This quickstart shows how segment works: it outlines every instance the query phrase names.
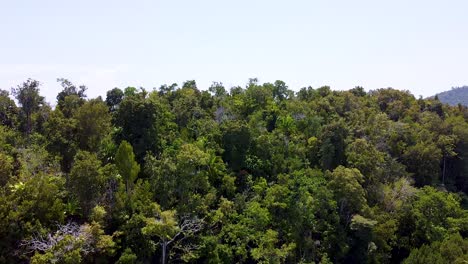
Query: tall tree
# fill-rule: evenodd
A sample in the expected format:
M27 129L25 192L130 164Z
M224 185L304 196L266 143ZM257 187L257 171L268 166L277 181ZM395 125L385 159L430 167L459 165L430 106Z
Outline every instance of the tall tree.
M321 156L320 161L323 169L328 170L332 170L341 165L345 165L346 161L345 152L346 146L345 139L348 133L346 128L343 122L333 122L323 128L321 137L322 145L319 152L320 156Z
M39 92L40 90L39 88L40 84L37 80L29 79L21 85L18 85L17 88L12 88L12 92L17 100L21 107L21 111L24 115L25 119L25 124L24 131L28 136L31 132L33 127L32 120L32 115L39 110L41 106L45 103L44 101L44 97L40 96Z
M112 112L116 111L124 96L124 92L120 89L119 88L115 88L113 89L108 91L106 95L106 101L105 101L111 112Z
M79 108L77 110L74 117L77 121L77 138L79 146L82 149L90 151L97 151L100 143L103 138L107 136L111 129L111 117L108 109L103 101L99 99L93 99L86 102Z
M69 180L68 186L75 199L77 199L82 209L84 217L87 217L90 213L92 208L96 205L101 194L102 193L105 179L100 171L101 167L101 162L98 160L96 155L85 151L79 151L75 157L74 164L71 170Z
M159 238L159 243L161 247L161 264L167 263L167 259L170 248L173 244L189 237L195 234L201 230L203 226L202 220L195 218L185 218L178 222L176 216L175 211L161 211L157 216L146 218L146 226L142 228L142 233L150 238L155 237Z
M140 165L136 162L135 158L135 154L133 152L133 147L126 141L122 141L117 151L115 159L116 164L117 168L125 183L127 195L129 195L140 170Z
M49 118L45 124L45 133L44 133L47 138L47 150L54 154L57 154L60 160L61 164L62 171L69 174L74 156L78 150L77 129L77 120L73 118L66 118L63 113L60 109L56 109L50 114Z
M339 165L333 172L329 174L330 180L328 184L328 188L333 191L338 205L339 212L345 224L349 224L353 214L359 213L363 211L367 205L366 201L365 192L361 184L364 182L364 178L358 169L349 169Z
M162 150L164 144L171 136L171 131L173 128L172 117L172 113L169 112L168 105L163 103L157 92L153 92L147 97L145 92L136 93L135 90L132 94L126 95L115 114L114 119L115 125L120 128L117 134L117 142L124 140L128 141L133 147L138 161L142 162L147 152L154 154L159 154Z
M61 105L67 96L74 95L82 99L86 98L86 94L85 93L87 89L87 87L83 85L76 87L73 83L68 80L64 78L58 78L57 80L63 88L63 90L62 91L58 93L57 98L58 105Z

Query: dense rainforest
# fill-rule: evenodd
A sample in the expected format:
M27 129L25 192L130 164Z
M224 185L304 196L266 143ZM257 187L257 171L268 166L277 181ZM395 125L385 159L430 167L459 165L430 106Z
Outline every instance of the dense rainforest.
M8 91L0 90L0 263L340 263L466 263L468 256L468 107L443 105L438 99L417 99L409 92L389 88L366 91L360 87L345 91L307 87L294 92L282 81L261 84L255 79L250 79L246 86L227 89L219 82L205 90L199 89L194 81L163 86L152 90L132 87L108 90L106 98L87 98L85 86L77 86L65 79L57 79L64 89L57 96L53 108L41 95L39 81L30 79Z

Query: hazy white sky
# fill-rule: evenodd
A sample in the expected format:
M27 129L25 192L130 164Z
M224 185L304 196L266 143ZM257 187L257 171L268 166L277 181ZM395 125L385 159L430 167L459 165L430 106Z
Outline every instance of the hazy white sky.
M387 87L410 90L416 95L428 96L452 87L468 84L468 0L397 0L389 1L367 0L290 0L286 1L264 0L238 0L234 1L206 0L169 0L165 1L93 0L68 1L58 0L0 0L0 89L10 89L28 78L33 78L43 82L42 92L51 103L61 88L55 80L59 77L67 78L76 84L86 84L89 88L88 93L90 97L101 95L113 87L140 86L150 89L163 84L195 79L200 89L205 89L214 81L221 81L227 86L244 85L250 77L256 77L262 82L284 81L294 90L310 85L314 87L329 85L334 89L348 89L358 85L363 86L366 90Z

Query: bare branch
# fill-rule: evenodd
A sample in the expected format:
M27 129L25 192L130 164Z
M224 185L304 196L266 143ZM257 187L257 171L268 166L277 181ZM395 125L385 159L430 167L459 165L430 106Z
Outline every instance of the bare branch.
M203 227L203 219L200 219L196 217L192 218L187 217L186 215L181 217L180 231L174 235L168 242L167 240L167 245L169 245L175 241L178 240L179 237L183 235L183 237L179 240L181 241L188 237L189 237L200 231Z
M80 248L81 252L85 255L91 253L95 250L92 245L94 241L91 233L87 231L88 225L79 225L73 222L69 222L65 225L59 224L57 225L57 229L54 233L50 233L46 235L39 234L33 235L30 239L21 241L20 246L25 248L27 254L32 253L37 251L42 252L53 250L55 246L56 246L67 237L73 238L68 244L64 245L64 253L72 250L76 247L77 243L81 243ZM63 252L60 252L54 251L54 254L59 260Z

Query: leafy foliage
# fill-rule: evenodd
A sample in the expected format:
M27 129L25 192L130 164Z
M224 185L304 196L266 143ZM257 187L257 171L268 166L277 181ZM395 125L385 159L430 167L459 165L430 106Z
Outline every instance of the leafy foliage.
M334 91L328 86L318 88L306 87L294 92L282 81L260 84L257 79L250 79L246 86L227 89L220 83L215 83L206 91L199 89L195 81L161 86L158 90L148 91L143 88L115 88L107 92L105 102L100 98L86 98L86 86L77 86L65 79L58 79L63 89L57 96L56 108L52 109L40 94L40 82L28 80L11 91L17 102L5 90L0 92L0 263L339 263L462 263L467 261L468 213L466 209L468 186L468 109L461 105L454 107L442 104L437 98L417 99L410 93L389 88L366 92L361 86L345 91Z

